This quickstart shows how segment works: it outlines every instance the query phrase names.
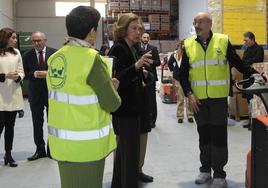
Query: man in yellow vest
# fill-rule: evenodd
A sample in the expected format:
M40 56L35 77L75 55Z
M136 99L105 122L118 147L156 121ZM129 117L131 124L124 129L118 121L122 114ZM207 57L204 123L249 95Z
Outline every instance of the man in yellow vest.
M111 122L110 112L114 111L120 106L121 100L116 90L119 85L118 80L110 78L107 62L93 47L95 41L100 14L97 10L91 7L80 6L73 9L66 17L66 25L68 36L64 46L50 57L48 61L48 71L47 82L49 94L49 103L48 134L51 153L52 158L58 161L62 188L84 188L88 187L101 188L103 176L105 158L116 148L115 136Z
M212 18L207 12L200 12L195 16L193 24L197 34L188 38L184 41L185 47L183 51L182 61L179 73L181 84L185 94L189 99L190 107L193 109L199 135L200 161L201 163L200 172L195 182L197 184L206 184L211 177L211 172L213 169L213 181L209 188L224 188L227 186L226 175L224 168L228 160L227 129L227 111L228 107L227 98L231 87L230 82L230 68L234 66L241 72L251 74L257 72L246 64L242 62L229 41L227 35L211 32L212 22Z

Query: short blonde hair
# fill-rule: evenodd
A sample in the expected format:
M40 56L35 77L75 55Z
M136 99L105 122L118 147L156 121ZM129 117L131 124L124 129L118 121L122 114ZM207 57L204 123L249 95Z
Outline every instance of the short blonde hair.
M131 13L126 13L124 14L123 14L119 17L117 22L113 25L113 37L114 41L119 41L117 40L124 39L127 35L127 30L129 25L132 21L136 21L137 19L141 24L143 28L143 26L142 22L138 15Z

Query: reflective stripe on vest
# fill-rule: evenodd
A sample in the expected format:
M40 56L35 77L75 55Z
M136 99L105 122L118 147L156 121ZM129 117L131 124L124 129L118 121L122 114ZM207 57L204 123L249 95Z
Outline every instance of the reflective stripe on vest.
M225 65L229 62L228 61L224 60L206 60L206 65ZM205 65L204 62L205 61L200 61L196 62L191 65L193 68L197 68Z
M74 131L68 130L58 129L54 127L48 126L48 134L49 134L56 137L60 139L71 140L77 140L75 141L81 140L90 140L99 139L109 135L110 129L113 129L112 124L110 124L98 130L82 131Z
M208 85L212 86L223 85L227 85L227 84L229 85L230 84L230 80L207 80L209 81L204 80L202 81L191 81L191 85L194 86L204 86Z
M96 95L92 94L92 95L79 96L75 95L71 95L66 93L54 91L49 91L49 98L57 101L66 103L76 105L83 105L94 104L98 103L98 99Z

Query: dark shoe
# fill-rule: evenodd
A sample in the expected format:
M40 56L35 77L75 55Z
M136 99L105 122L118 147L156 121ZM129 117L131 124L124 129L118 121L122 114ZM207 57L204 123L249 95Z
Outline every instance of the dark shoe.
M142 172L140 173L139 174L139 180L143 182L148 183L153 182L153 177L145 174Z
M179 118L178 121L178 123L183 123L183 119Z
M38 153L37 151L34 155L28 158L27 157L28 161L30 161L37 160L37 159L46 157L47 156L46 153Z
M154 122L151 126L151 128L155 128L156 126L156 124Z
M18 165L14 159L13 159L11 155L7 155L7 153L4 157L4 163L5 165L9 165L11 167L17 167Z
M243 128L249 128L250 127L250 123L243 125Z
M52 157L50 153L47 153L47 157L51 159L52 159Z
M24 111L23 110L19 110L18 113L18 118L20 118L24 117Z
M192 117L190 117L189 119L188 117L188 122L191 123L195 122L194 121Z

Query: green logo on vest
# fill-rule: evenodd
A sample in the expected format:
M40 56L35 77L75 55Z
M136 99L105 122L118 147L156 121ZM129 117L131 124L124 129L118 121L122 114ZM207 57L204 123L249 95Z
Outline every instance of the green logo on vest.
M218 56L224 53L222 51L220 48L216 48L216 52Z
M64 86L66 78L66 70L67 66L66 60L64 55L60 53L59 53L55 55L51 61L48 72L51 85L53 89L58 89Z

